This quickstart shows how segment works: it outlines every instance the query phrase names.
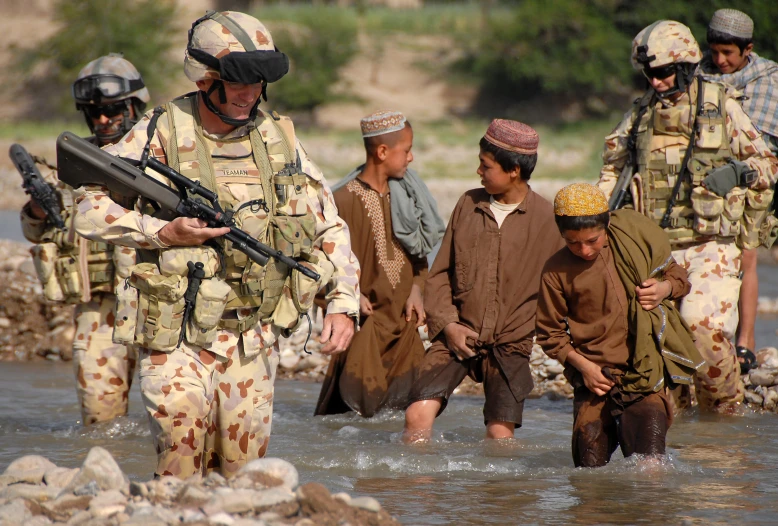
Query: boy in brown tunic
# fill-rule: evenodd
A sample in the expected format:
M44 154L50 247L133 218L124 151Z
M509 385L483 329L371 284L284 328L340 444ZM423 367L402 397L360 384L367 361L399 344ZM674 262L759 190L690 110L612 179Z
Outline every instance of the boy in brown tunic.
M565 374L575 388L572 450L575 467L594 467L606 465L618 444L626 458L635 453L647 455L665 454L665 437L673 417L663 390L669 384L689 384L696 369L704 363L695 346L689 331L671 301L685 296L690 289L686 271L672 259L667 235L648 218L631 210L608 211L608 203L603 193L593 185L578 183L563 188L556 196L554 208L557 223L567 246L559 251L546 263L541 280L537 314L537 341L548 355L566 365Z
M348 350L331 359L314 415L338 414L352 410L364 417L371 417L382 408L404 409L407 405L409 391L425 351L417 328L426 322L422 300L423 284L428 271L426 257L421 254L415 255L405 248L396 234L392 219L395 201L401 197L390 191L389 180L406 178L408 164L413 160L412 149L413 133L410 124L401 113L383 111L362 119L361 123L367 157L366 163L346 178L347 183L335 187L333 196L341 217L349 227L352 249L360 263L360 303L361 325ZM402 188L392 185L399 193Z
M435 417L443 411L451 394L466 376L484 384L485 399L484 416L487 438L510 438L521 424L524 400L533 387L528 360L531 352L539 277L543 264L563 244L554 223L551 204L532 191L527 183L537 160L538 135L530 126L514 121L494 120L481 140L478 173L485 188L470 190L462 196L454 209L440 248L427 280L424 300L430 336L433 342L424 357L418 379L411 392L411 403L406 411L404 439L407 443L429 440Z

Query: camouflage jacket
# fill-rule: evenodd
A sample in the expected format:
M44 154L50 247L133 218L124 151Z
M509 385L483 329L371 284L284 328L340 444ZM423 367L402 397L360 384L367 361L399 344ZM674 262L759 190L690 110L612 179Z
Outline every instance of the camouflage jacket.
M314 246L325 253L336 270L326 287L327 314L343 313L356 317L359 311L359 264L351 249L348 228L339 216L331 193L320 170L310 159L300 143L296 141L295 148L301 162L302 170L309 177L307 201L316 218ZM159 239L158 233L168 222L140 213L145 208L142 201L134 202L132 211L116 203L101 189L89 188L82 191L77 198L78 211L75 222L77 231L86 238L147 250L163 250L168 247ZM279 328L266 323L260 324L241 333L221 328L219 334L208 350L227 357L242 342L245 355L250 357L274 344L280 332ZM138 160L148 139L147 129L151 115L149 111L119 143L105 148L109 153ZM160 118L151 143L151 156L167 164L166 151L169 134L167 119ZM223 136L208 135L215 144L248 135L248 129L243 125ZM247 193L244 183L218 182L237 198ZM239 320L253 315L253 309L241 309L236 312ZM165 184L171 184L165 178L149 169L149 174ZM230 151L237 156L242 152Z
M726 99L726 127L727 135L730 139L730 149L735 158L746 163L749 167L757 171L758 177L752 188L762 190L773 187L778 177L778 160L773 156L762 137L738 103L729 96ZM605 139L605 144L602 156L603 162L598 185L609 198L628 157L627 139L638 111L638 106L634 105L625 115L622 121ZM675 102L658 99L652 102L653 107L681 106L685 111L689 123L693 118L688 92Z

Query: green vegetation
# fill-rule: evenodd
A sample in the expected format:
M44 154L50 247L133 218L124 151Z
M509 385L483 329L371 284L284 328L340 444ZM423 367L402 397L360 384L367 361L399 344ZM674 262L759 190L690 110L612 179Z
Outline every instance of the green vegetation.
M40 139L51 140L55 139L59 134L66 130L71 131L80 136L84 137L89 135L89 131L83 119L77 120L65 120L29 121L10 122L6 121L0 121L0 140L7 140L17 142L21 142Z
M69 88L80 70L88 61L111 52L120 52L137 67L152 92L164 86L173 72L181 71L179 64L172 62L167 54L174 36L185 29L174 24L176 13L175 0L137 0L130 2L123 0L59 0L55 6L55 21L60 24L60 29L35 49L21 54L17 65L28 72L43 62L51 73L44 81L61 86L62 105L72 107Z

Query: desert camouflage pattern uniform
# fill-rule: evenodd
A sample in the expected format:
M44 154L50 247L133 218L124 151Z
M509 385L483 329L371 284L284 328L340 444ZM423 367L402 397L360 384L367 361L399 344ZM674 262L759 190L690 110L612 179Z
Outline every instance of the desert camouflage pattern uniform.
M694 333L697 347L707 363L707 370L699 372L696 378L697 396L700 406L706 409L723 408L743 400L744 386L740 376L733 341L738 322L738 303L740 284L741 249L737 246L734 237L700 236L696 241L680 245L671 241L674 259L687 269L692 287L689 295L681 302L680 311ZM726 97L726 131L732 156L757 171L759 177L751 188L763 191L774 184L778 170L778 163L748 117L734 99ZM637 106L627 113L613 132L606 137L603 155L604 164L598 185L609 198L627 158L627 138L637 114ZM654 132L650 155L656 157L665 156L669 165L671 156L679 164L689 140L689 132L679 131L673 140ZM651 120L654 109L674 107L681 110L680 122L690 131L693 118L689 94L685 93L677 101L655 100L645 118Z
M74 316L76 330L72 348L77 393L84 425L107 421L127 414L129 393L135 372L137 352L133 345L113 344L112 335L116 301L113 291L135 260L135 250L120 247L108 251L107 258L113 260L114 272L113 282L92 289L90 301L76 304ZM21 211L22 234L32 243L39 243L53 239L56 233L55 228L45 220L32 217L28 202ZM59 181L55 169L42 172L44 179L58 189L66 205L73 203L72 189ZM91 253L95 253L95 244L84 240L76 240L91 244ZM72 216L72 207L66 211L66 217Z
M249 460L264 455L270 434L274 380L278 356L277 340L281 328L261 321L245 328L219 328L215 341L205 349L185 343L171 353L140 349L141 389L158 455L157 474L185 478L195 473L207 473L215 469L228 476ZM327 314L340 313L357 316L359 301L359 265L351 250L348 228L338 216L332 195L319 168L310 160L299 142L295 141L296 153L308 178L306 202L315 219L314 248L332 263L335 271L327 284ZM144 203L136 203L134 210L122 207L100 189L88 189L78 199L77 231L86 237L124 246L164 252L166 247L157 234L168 222L141 213ZM252 160L247 127L243 125L223 136L212 136L203 131L213 164L219 196L232 196L239 205L264 197L259 182L259 171ZM115 155L138 159L147 141L148 113L121 142L105 149ZM167 119L163 115L151 141L152 156L167 164L166 147L170 133ZM224 314L238 321L251 319L257 308L247 307L228 311ZM166 184L167 180L149 170L150 174ZM177 127L177 134L186 133Z

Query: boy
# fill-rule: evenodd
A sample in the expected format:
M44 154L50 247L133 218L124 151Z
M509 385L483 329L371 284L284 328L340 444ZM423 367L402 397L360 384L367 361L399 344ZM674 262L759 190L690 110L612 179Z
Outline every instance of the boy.
M708 26L707 39L709 50L701 64L701 68L707 78L730 84L745 95L742 105L773 154L778 154L778 100L775 95L778 91L778 63L759 56L753 51L753 20L745 13L732 9L720 9L715 12ZM751 368L756 367L754 326L756 318L758 294L757 254L755 249L743 250L741 268L742 282L738 307L740 316L738 328L736 350L742 374L747 373Z
M427 280L424 300L431 343L420 369L419 378L412 388L403 437L406 443L429 440L434 420L444 409L452 393L466 376L484 384L485 399L484 416L487 439L513 438L515 428L521 426L524 400L533 387L528 360L531 352L539 277L543 263L563 244L554 225L551 204L530 190L528 183L537 161L538 134L530 126L516 121L494 120L481 140L478 173L485 188L470 190L462 196L454 209L440 248Z
M348 351L331 359L314 415L336 414L352 410L364 417L371 417L382 408L404 409L424 351L418 328L426 322L422 300L423 283L428 271L426 255L442 236L444 223L437 215L435 203L421 180L407 169L412 156L413 130L401 112L382 111L362 119L361 126L366 152L366 163L350 174L334 188L334 198L340 215L349 227L352 249L360 263L361 325ZM397 229L416 218L416 206L424 210L415 229ZM408 198L407 186L411 184L423 190ZM426 251L416 238L426 238L429 242Z
M689 385L695 369L704 363L685 324L670 300L681 298L691 290L686 271L672 259L667 235L653 221L630 209L608 213L608 203L602 191L590 184L578 183L561 189L554 201L555 219L566 245L548 260L542 273L537 314L537 342L549 356L566 365L565 375L574 387L573 459L576 467L597 467L605 465L618 444L626 458L633 454L658 455L665 453L665 436L673 418L664 390L667 381Z

